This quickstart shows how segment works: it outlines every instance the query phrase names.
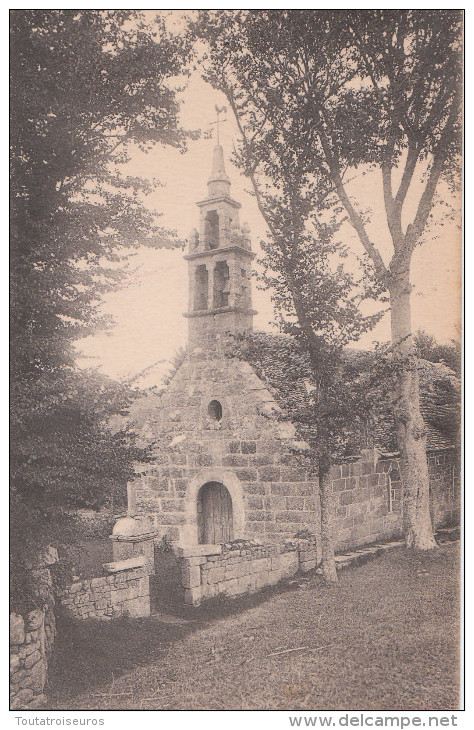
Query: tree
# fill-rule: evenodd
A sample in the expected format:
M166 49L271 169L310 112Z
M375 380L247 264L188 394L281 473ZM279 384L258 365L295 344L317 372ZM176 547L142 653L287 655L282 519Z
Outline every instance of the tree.
M73 362L70 343L99 324L96 305L107 284L118 279L117 262L130 246L172 244L171 236L156 226L153 215L140 202L139 193L151 190L149 182L121 175L121 165L126 162L134 144L144 151L156 143L183 146L185 137L177 122L178 104L167 82L181 71L187 53L185 41L167 36L163 25L152 32L133 11L89 11L38 10L11 12L11 64L12 266L12 347L14 372L31 372Z
M210 47L208 79L226 94L242 131L244 141L241 156L246 174L255 175L266 151L268 162L265 171L273 184L280 184L271 164L279 165L274 146L285 144L295 160L302 157L309 161L308 179L316 180L343 210L370 262L377 280L390 299L393 359L398 379L393 403L402 462L408 525L406 538L407 545L427 549L435 545L429 513L429 492L425 428L420 411L418 371L413 342L410 305L410 268L414 249L424 238L441 178L454 186L459 152L461 88L461 15L459 11L376 10L354 11L263 10L257 11L224 11L201 17ZM385 217L394 252L388 266L371 234L369 217L353 198L348 184L355 174L369 171L381 179ZM416 195L415 213L407 210Z
M107 324L99 315L100 296L121 277L120 263L136 245L175 245L174 236L157 226L155 217L140 201L140 193L150 191L150 184L121 173L134 145L144 151L157 143L184 148L185 134L178 124L178 105L171 82L182 71L190 50L186 40L170 36L159 22L149 29L140 14L133 11L16 10L11 12L11 292L12 538L13 579L19 576L36 550L65 524L65 508L109 503L114 485L123 489L137 453L124 432L111 433L105 426L112 414L123 411L134 392L92 372L82 373L75 368L74 341Z
M286 393L285 410L297 427L300 437L310 445L310 451L304 454L310 458L318 476L321 520L322 568L324 578L331 583L337 581L334 553L334 513L331 468L337 459L349 452L356 442L355 453L361 453L358 436L366 419L370 418L370 406L367 379L344 358L344 346L372 327L381 315L363 316L358 306L360 299L373 293L366 282L358 282L356 293L352 277L344 271L341 264L331 269L330 261L345 252L330 226L323 226L304 216L300 190L294 180L287 179L284 189L291 192L291 198L259 195L259 202L270 230L269 240L261 244L265 254L261 262L266 269L261 279L271 291L280 329L293 338L286 345L270 343L270 356L279 361L279 372L284 376L278 390ZM247 338L242 354L258 369L269 359L258 336ZM293 393L295 383L301 384L303 373L307 374L307 391L302 399L298 386Z
M374 294L369 281L354 282L341 263L346 248L338 241L338 224L323 224L310 211L314 210L314 197L321 193L316 187L308 187L306 177L301 167L301 160L290 159L283 144L278 159L280 178L279 193L261 193L255 173L251 176L261 209L270 232L269 240L262 242L265 272L261 279L272 292L272 298L280 329L294 338L308 358L312 387L305 406L296 408L292 415L300 430L300 434L312 447L311 455L317 467L320 494L322 553L322 570L326 581L335 582L337 578L334 556L334 510L330 469L353 437L350 430L357 430L367 410L367 403L363 403L366 391L360 388L357 379L348 380L342 350L349 341L354 341L373 326L381 315L364 316L359 307L360 301ZM301 357L296 356L296 361L287 360L285 370L288 378L301 367Z
M261 279L272 292L272 299L281 330L295 338L303 353L307 353L311 380L314 386L304 409L300 405L292 411L292 418L299 426L301 436L310 443L319 478L322 544L322 570L326 580L337 581L334 551L332 487L330 473L334 461L350 440L351 426L357 427L364 412L362 405L366 391L358 387L358 382L347 378L342 348L349 342L356 340L376 323L381 315L364 316L360 308L361 300L377 295L368 272L357 282L342 266L347 249L339 241L339 225L328 210L326 223L321 218L328 192L326 182L312 179L311 156L294 153L295 139L300 131L290 126L269 130L265 139L251 147L240 117L235 113L243 140L241 163L251 179L259 208L269 229L269 239L263 243L265 272ZM285 363L287 375L301 367L301 354L291 352ZM237 113L236 96L227 81L226 92L233 110Z
M423 330L418 330L414 336L414 344L417 357L422 358L430 362L437 363L444 363L459 376L461 375L461 344L453 339L450 344L442 344L437 342L436 338Z
M149 451L135 446L133 433L123 426L123 417L139 393L94 371L83 372L63 369L52 377L49 373L31 380L23 388L15 381L12 402L10 429L11 442L10 469L10 535L11 595L12 607L23 612L35 605L35 585L29 580L30 572L43 548L51 544L58 546L80 537L81 526L74 512L80 508L98 509L104 507L119 513L126 509L126 485L134 476L133 461L149 461ZM118 427L113 427L113 421L119 421Z

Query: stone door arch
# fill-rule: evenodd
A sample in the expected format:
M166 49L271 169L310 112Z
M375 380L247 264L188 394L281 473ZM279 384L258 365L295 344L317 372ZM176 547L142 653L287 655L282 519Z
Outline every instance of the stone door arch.
M232 498L225 486L221 482L210 481L203 485L200 489L197 496L197 512L198 544L220 544L228 542L232 540L234 536L233 531L233 519Z
M245 518L243 489L239 479L232 470L221 467L209 467L203 469L191 479L186 490L184 509L184 522L180 530L180 546L198 545L198 516L197 512L198 500L198 495L202 487L211 482L216 482L224 486L231 498L232 510L232 517L233 539L243 538L245 534Z

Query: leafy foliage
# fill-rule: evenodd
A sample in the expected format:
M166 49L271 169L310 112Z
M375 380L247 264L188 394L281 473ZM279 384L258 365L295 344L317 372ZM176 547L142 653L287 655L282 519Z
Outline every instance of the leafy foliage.
M399 395L393 401L407 495L408 543L425 549L435 545L430 525L428 471L425 450L425 430L419 406L418 378L411 326L410 299L410 269L413 252L427 230L440 180L444 178L455 190L459 171L462 67L461 12L456 10L367 10L345 11L321 10L202 11L196 31L208 42L209 52L204 62L207 79L227 95L243 140L237 152L242 169L251 178L261 211L268 223L277 258L287 245L285 278L289 283L300 239L309 219L319 224L312 249L315 253L327 237L320 227L338 225L344 212L367 256L364 266L373 271L379 292L389 292L393 347L398 350L396 389ZM349 192L348 183L357 175L376 171L382 184L383 212L394 249L387 265L369 227L370 218ZM286 224L272 228L269 211L279 208L280 192L286 206ZM300 326L305 307L292 290L291 295ZM331 314L340 326L337 303ZM336 290L325 292L328 304ZM308 352L319 350L316 341ZM299 232L293 223L301 220ZM325 357L319 358L324 372ZM309 329L303 335L310 342ZM309 257L303 252L305 267ZM280 206L277 214L283 224Z
M12 238L11 242L12 284L12 347L14 372L27 374L73 364L72 351L66 344L91 332L96 325L103 324L96 307L100 295L121 276L116 266L130 246L173 244L172 236L155 225L153 215L140 202L139 193L149 191L149 183L122 175L120 165L126 162L134 145L145 150L155 143L183 146L184 136L177 123L178 105L167 82L181 70L186 53L186 42L168 37L158 25L156 39L132 11L90 11L36 10L11 12L11 36L12 61L11 94Z
M205 62L206 78L227 95L244 135L239 153L246 173L258 171L279 189L281 182L281 159L302 169L308 189L316 181L343 206L384 286L397 271L386 267L366 229L366 222L345 189L356 168L375 166L382 170L387 219L395 250L395 263L402 255L409 256L427 224L440 174L453 183L459 168L460 139L461 59L461 12L454 10L366 10L362 11L298 10L203 11L198 30L211 48ZM423 193L410 225L402 224L402 211L412 181L421 182Z
M414 342L417 356L433 363L444 363L460 377L461 371L461 347L460 343L453 340L451 344L444 344L438 343L435 337L422 330L418 330L414 337Z
M146 151L156 144L172 145L183 150L187 134L179 127L174 82L189 57L188 40L171 36L160 21L148 28L139 12L124 10L15 10L11 12L11 385L12 449L11 458L12 576L15 596L24 595L27 568L42 545L67 538L75 526L67 517L68 508L116 505L123 497L132 462L139 455L127 432L113 432L106 426L112 415L122 412L134 398L134 391L93 372L78 372L74 365L74 341L109 323L100 316L98 306L102 295L122 277L121 266L132 249L140 245L175 246L177 238L157 225L156 216L143 206L140 196L151 190L150 183L123 175L123 166L135 148Z
M362 449L374 446L374 393L379 383L379 378L372 375L376 358L374 354L361 351L354 357L354 351L343 351L331 364L331 378L327 375L323 385L321 377L316 378L308 352L292 337L258 332L250 335L242 336L236 350L231 351L250 363L269 386L284 410L284 418L289 418L297 428L299 437L307 442L315 451L330 452L332 459L337 460L342 457L359 456ZM324 437L324 443L318 443Z

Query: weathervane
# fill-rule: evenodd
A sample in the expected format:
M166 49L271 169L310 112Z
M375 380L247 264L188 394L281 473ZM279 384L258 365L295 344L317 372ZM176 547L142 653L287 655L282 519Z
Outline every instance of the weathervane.
M219 119L219 115L222 113L226 113L227 111L227 107L225 106L219 107L216 103L215 107L216 113L216 120L217 121L209 123L212 125L216 125L217 135L217 145L221 144L220 143L219 134L219 124L224 122L227 120L225 119Z

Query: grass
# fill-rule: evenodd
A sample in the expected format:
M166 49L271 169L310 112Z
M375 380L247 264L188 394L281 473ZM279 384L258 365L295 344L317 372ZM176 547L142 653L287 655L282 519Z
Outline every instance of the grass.
M339 586L325 586L316 575L298 586L227 600L181 611L182 623L165 624L155 618L107 622L72 622L58 626L61 637L50 674L50 709L174 709L362 710L446 710L459 708L459 565L457 545L445 545L427 553L397 549L362 566L341 571Z

